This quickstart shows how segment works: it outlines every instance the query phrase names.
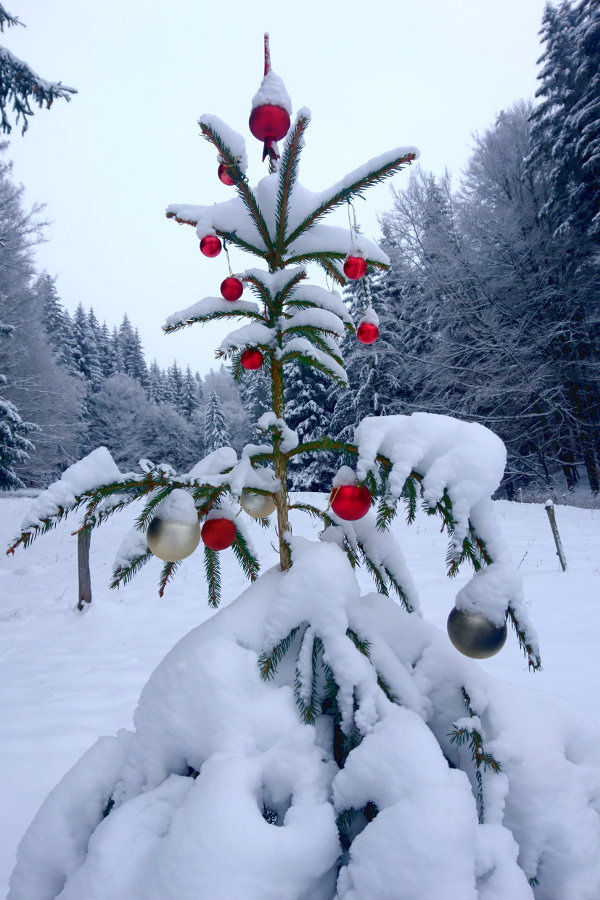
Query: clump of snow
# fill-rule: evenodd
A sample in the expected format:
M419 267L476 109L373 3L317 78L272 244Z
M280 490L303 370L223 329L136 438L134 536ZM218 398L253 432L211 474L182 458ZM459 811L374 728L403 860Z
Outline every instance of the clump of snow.
M164 500L161 501L156 508L155 515L168 520L188 524L196 523L198 518L195 503L191 494L187 491L183 489L173 489Z
M113 564L113 571L126 568L130 565L132 561L144 555L148 550L147 540L145 534L136 528L132 528L128 532L118 548Z
M215 484L212 479L217 476L236 465L237 461L237 453L230 447L221 447L211 452L196 464L189 472L187 477L191 480L213 484L216 486L223 482L219 481Z
M266 412L258 420L256 424L259 429L266 432L272 429L276 430L281 436L281 441L280 448L281 452L286 453L298 446L299 440L297 432L289 428L284 419L276 417L273 412Z
M350 485L355 485L357 482L357 476L355 471L349 466L343 465L337 471L332 481L332 488L334 489L341 486Z
M292 328L308 326L330 332L338 338L342 338L344 334L345 330L344 324L337 314L321 308L308 307L294 310L290 319L282 319L281 324L283 328Z
M61 478L40 494L30 508L21 525L22 532L42 524L43 520L56 516L60 509L69 507L77 497L89 490L111 483L121 481L123 476L106 447L99 447L64 471Z
M258 346L267 347L273 344L276 340L276 333L272 328L259 322L253 322L231 332L222 341L219 349L223 352L228 352L232 350L240 350L245 348Z
M207 297L195 303L183 310L174 313L168 317L165 323L166 328L184 324L190 320L206 316L210 316L216 313L249 312L259 314L259 308L257 304L253 302L239 299L235 301L227 301L221 297Z
M333 372L338 380L345 385L349 382L344 368L340 365L326 353L313 345L307 338L301 337L294 337L286 342L283 352L278 349L274 352L277 357L285 362L289 359L293 359L298 354L310 357L322 366Z
M222 142L236 160L242 172L246 172L248 164L246 150L246 146L244 137L233 129L217 116L212 114L204 114L199 117L198 124L203 125L210 129L220 137Z
M378 327L379 325L379 317L374 309L370 303L365 309L362 315L361 322L372 324Z
M265 105L270 105L282 107L291 117L292 109L292 103L283 81L280 76L277 75L271 67L262 79L260 87L252 99L251 106L252 109Z

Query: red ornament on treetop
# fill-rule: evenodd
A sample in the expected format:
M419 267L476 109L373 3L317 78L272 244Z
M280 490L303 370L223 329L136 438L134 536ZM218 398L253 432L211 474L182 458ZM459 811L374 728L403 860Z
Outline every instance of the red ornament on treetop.
M349 255L346 259L343 266L343 270L346 277L351 280L357 280L362 278L366 274L367 268L366 260L362 257Z
M242 282L237 278L233 276L225 278L220 287L221 294L224 299L231 302L237 301L241 297L244 288Z
M368 489L365 485L353 485L341 485L333 489L331 493L330 500L331 507L333 511L339 518L350 521L354 521L364 517L369 510L372 502L372 498Z
M205 520L201 530L201 536L202 540L207 547L214 551L219 551L230 547L234 542L236 535L236 528L234 522L227 518L215 518Z
M264 34L264 76L259 91L253 100L253 106L249 120L249 128L254 137L264 142L263 161L267 155L272 158L278 158L279 154L273 143L284 138L290 127L290 116L288 110L278 102L289 103L289 98L282 81L271 69L269 45L269 35Z
M257 370L262 366L264 359L263 355L258 349L254 348L252 349L247 349L242 353L240 361L243 368L247 370Z
M221 163L218 168L218 177L222 183L228 186L232 186L235 182L231 175L228 167L223 163Z
M359 325L357 332L357 337L360 342L367 345L376 341L379 335L379 329L374 323L362 321Z
M200 242L200 251L206 256L210 258L216 257L221 251L222 247L220 239L216 235L208 234L203 237Z

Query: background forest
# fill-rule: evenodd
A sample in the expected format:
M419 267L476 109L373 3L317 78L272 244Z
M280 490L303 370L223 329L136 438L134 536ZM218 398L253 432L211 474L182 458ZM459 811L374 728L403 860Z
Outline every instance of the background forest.
M506 497L576 490L600 492L600 288L598 242L600 234L600 30L598 8L589 0L573 7L567 1L545 10L541 33L543 46L536 103L519 102L474 140L471 157L460 178L438 177L416 167L405 189L393 192L393 207L381 215L382 246L393 262L388 272L370 281L370 293L380 320L380 339L370 347L345 338L350 390L332 389L312 371L298 368L289 382L286 419L303 442L322 432L339 439L351 439L354 425L366 415L408 414L418 409L486 424L508 447L508 464L500 492ZM26 209L7 160L0 161L0 489L44 487L74 461L100 444L106 445L119 466L135 466L142 457L186 471L206 452L229 443L237 450L254 437L249 426L267 407L267 382L259 372L246 373L238 383L224 366L204 377L174 362L165 370L146 360L137 329L125 314L118 328L101 323L84 301L69 315L49 274L35 271L34 249L45 233L41 208ZM293 474L295 489L328 490L331 473L322 457ZM345 295L352 310L359 313L366 300L361 286L352 286Z

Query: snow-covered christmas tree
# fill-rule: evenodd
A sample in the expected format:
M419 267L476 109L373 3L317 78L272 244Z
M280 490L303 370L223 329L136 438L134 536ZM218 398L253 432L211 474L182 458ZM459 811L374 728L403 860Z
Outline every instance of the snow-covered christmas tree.
M200 130L217 152L219 177L237 196L209 206L172 205L167 215L196 228L204 256L215 257L228 244L257 257L262 266L226 276L219 297L209 297L168 318L166 331L225 318L248 320L224 339L219 351L244 379L262 373L269 379L271 408L258 420L263 443L245 447L239 458L230 447L217 448L184 475L144 459L139 473L122 473L103 447L73 466L36 501L12 552L75 510L83 511L82 529L92 529L133 500L142 504L136 527L118 552L113 584L125 583L153 554L164 560L161 592L182 560L203 543L210 603L219 605L221 551L230 546L253 584L175 646L152 675L139 700L134 730L99 739L47 798L20 845L9 900L197 900L402 900L590 898L598 891L598 770L583 725L576 746L568 746L548 707L488 678L467 656L486 657L502 648L509 620L532 668L540 667L536 638L527 620L518 576L496 527L490 497L502 475L506 455L502 443L486 428L427 413L363 419L351 444L325 435L301 444L286 421L284 383L290 367L308 366L343 386L347 380L339 344L346 331L367 343L377 339L377 316L368 303L357 328L338 292L307 284L307 264L314 263L341 285L389 264L386 256L351 223L349 229L322 223L326 215L417 158L415 148L397 148L362 165L325 191L313 193L298 182L299 161L311 115L302 108L291 125L291 104L282 81L272 69L265 39L265 76L251 106L250 129L263 145L270 172L252 189L246 177L246 141L213 114L200 116ZM475 574L457 595L446 635L426 623L419 612L417 588L388 526L401 507L411 522L421 504L448 529L448 574L470 562ZM318 451L338 453L340 464L327 506L296 502L288 494L288 463ZM279 564L262 575L246 531L249 518L267 524L275 512ZM312 516L322 529L314 541L293 536L289 513ZM362 595L354 570L364 564L374 581L375 591ZM542 742L551 766L537 765Z

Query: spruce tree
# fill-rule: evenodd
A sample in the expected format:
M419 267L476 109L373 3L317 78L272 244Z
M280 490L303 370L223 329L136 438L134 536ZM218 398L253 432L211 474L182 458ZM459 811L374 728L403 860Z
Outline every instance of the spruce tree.
M29 458L29 454L36 448L26 435L38 429L34 424L23 421L14 404L0 396L0 490L12 490L25 486L15 471L15 467L23 466ZM0 322L0 341L10 338L13 330L12 326L4 325ZM6 377L0 372L0 387L8 382Z
M211 391L209 397L205 413L204 424L204 445L205 453L209 453L222 447L230 446L231 442L227 421L218 395L215 391Z

